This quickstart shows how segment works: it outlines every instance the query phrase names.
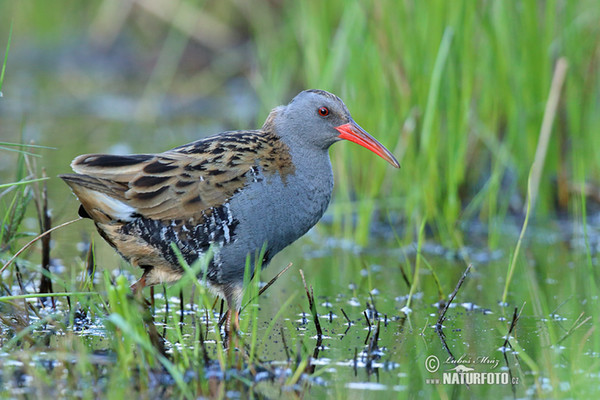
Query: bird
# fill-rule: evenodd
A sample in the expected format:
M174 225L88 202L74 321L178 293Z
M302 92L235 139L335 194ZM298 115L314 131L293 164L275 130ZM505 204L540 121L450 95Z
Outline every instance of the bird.
M79 216L92 219L99 234L127 261L143 270L140 279L131 286L136 293L147 286L178 281L185 275L179 257L190 265L207 254L213 253L206 270L201 272L209 288L227 302L229 315L237 325L243 293L244 273L248 257L252 274L257 261L266 266L273 256L302 236L321 219L331 199L334 182L329 150L331 145L342 140L351 141L375 153L396 168L401 166L393 154L355 122L345 104L338 96L323 90L309 89L299 93L286 105L273 108L261 129L222 132L161 153L124 155L90 154L77 156L71 163L72 173L59 175L80 201ZM260 253L263 260L256 260L253 256Z

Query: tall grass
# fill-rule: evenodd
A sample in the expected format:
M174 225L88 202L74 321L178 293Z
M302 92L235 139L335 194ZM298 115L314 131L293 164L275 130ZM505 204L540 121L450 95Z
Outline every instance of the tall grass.
M558 57L565 57L570 66L566 91L560 106L555 138L551 141L539 191L538 216L550 215L568 209L570 203L556 205L557 194L569 180L578 179L569 161L582 156L586 161L589 180L598 180L599 159L588 143L598 143L596 132L599 128L597 63L600 10L592 2L534 1L504 2L440 1L410 2L385 1L369 3L356 1L290 2L275 14L261 7L248 8L255 35L258 60L255 82L264 104L274 104L286 99L285 95L306 87L320 87L338 93L347 103L356 121L389 147L400 151L402 170L394 171L367 151L348 144L337 144L332 151L337 175L337 200L358 211L360 219L354 236L364 245L373 208L373 196L382 200L386 209L397 209L408 215L412 232L417 232L421 216L427 216L442 240L453 243L452 231L474 198L478 201L469 214L491 223L490 238L494 238L498 218L521 209L510 209L511 203L526 196L528 168L534 158L539 128L555 62Z

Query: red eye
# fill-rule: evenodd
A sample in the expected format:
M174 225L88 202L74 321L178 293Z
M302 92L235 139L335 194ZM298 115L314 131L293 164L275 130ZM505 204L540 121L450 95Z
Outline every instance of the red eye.
M327 107L321 106L323 107L318 108L318 114L323 117L329 115L329 109Z

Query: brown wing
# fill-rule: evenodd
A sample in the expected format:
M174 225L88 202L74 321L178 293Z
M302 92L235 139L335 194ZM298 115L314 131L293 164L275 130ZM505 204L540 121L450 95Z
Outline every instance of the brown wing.
M200 218L204 211L223 204L247 183L252 181L252 175L261 172L265 175L279 173L283 179L294 170L288 147L275 134L262 131L239 131L220 134L179 147L160 154L119 156L113 155L81 155L70 164L75 172L90 178L79 183L73 178L62 178L71 186L90 215L89 206L102 207L98 202L98 193L104 194L126 206L120 208L127 211L130 206L136 213L149 218L162 220Z

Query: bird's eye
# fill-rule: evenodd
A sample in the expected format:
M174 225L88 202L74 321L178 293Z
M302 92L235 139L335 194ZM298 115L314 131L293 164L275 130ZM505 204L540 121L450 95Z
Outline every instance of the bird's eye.
M329 115L329 109L326 107L322 106L318 108L318 113L319 115L324 117L328 115Z

